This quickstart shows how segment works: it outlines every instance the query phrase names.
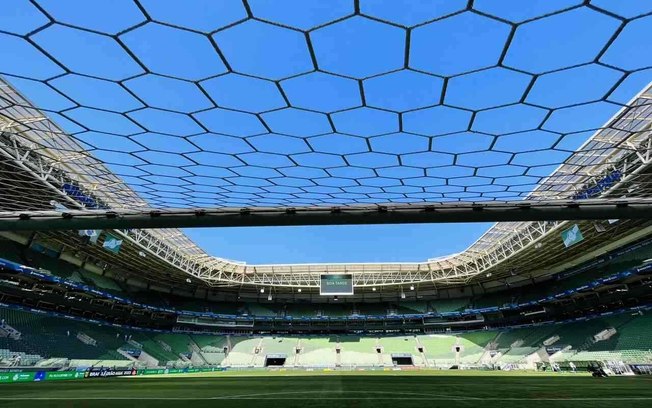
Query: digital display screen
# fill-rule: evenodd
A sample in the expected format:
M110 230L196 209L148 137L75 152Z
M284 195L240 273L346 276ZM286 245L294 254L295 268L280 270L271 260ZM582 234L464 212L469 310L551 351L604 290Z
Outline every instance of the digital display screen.
M353 274L322 274L320 277L320 295L353 295Z

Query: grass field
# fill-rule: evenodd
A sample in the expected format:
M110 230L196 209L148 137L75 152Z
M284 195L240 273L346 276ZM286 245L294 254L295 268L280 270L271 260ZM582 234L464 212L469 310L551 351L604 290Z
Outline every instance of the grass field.
M176 407L180 408L211 407L362 407L540 407L560 406L568 407L652 407L652 377L629 377L593 378L585 374L550 374L538 373L421 371L417 372L334 372L330 373L282 372L265 373L245 372L201 373L184 375L148 376L37 383L21 383L0 385L0 407Z

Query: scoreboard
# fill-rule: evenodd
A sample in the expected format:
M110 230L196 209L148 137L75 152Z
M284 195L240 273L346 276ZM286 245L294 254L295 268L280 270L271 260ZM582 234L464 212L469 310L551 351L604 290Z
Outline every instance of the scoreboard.
M320 274L320 295L353 295L353 274Z

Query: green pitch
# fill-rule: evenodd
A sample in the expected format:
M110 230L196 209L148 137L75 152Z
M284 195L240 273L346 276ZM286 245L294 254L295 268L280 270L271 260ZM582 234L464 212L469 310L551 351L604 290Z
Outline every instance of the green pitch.
M281 371L269 373L234 372L96 379L54 382L9 384L0 386L0 407L138 407L172 407L181 408L214 407L226 408L233 407L299 407L314 408L331 407L390 408L415 407L540 407L562 406L567 407L652 407L652 377L629 377L593 378L585 374L566 374L428 371L414 372L306 372L294 373Z

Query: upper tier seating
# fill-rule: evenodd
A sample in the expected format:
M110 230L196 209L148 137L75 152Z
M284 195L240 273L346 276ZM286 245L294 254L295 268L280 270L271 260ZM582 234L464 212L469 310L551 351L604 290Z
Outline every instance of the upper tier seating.
M461 311L468 308L470 299L466 298L456 298L452 299L441 299L431 302L434 309L437 313L443 313Z
M555 278L533 285L485 294L479 297L468 298L464 297L444 299L374 303L357 303L333 302L326 304L288 304L269 302L255 303L213 301L209 299L193 299L137 289L118 282L108 277L93 273L58 258L60 254L56 248L51 249L34 242L30 248L0 237L0 257L25 265L45 270L54 275L116 293L142 303L198 311L205 311L231 315L312 317L323 316L336 318L349 316L355 313L365 315L409 314L434 312L441 313L465 311L465 309L501 306L506 304L535 300L583 285L593 280L638 266L646 259L652 258L652 245L643 246L581 272L574 273L580 269L564 271ZM583 339L571 339L575 344Z

